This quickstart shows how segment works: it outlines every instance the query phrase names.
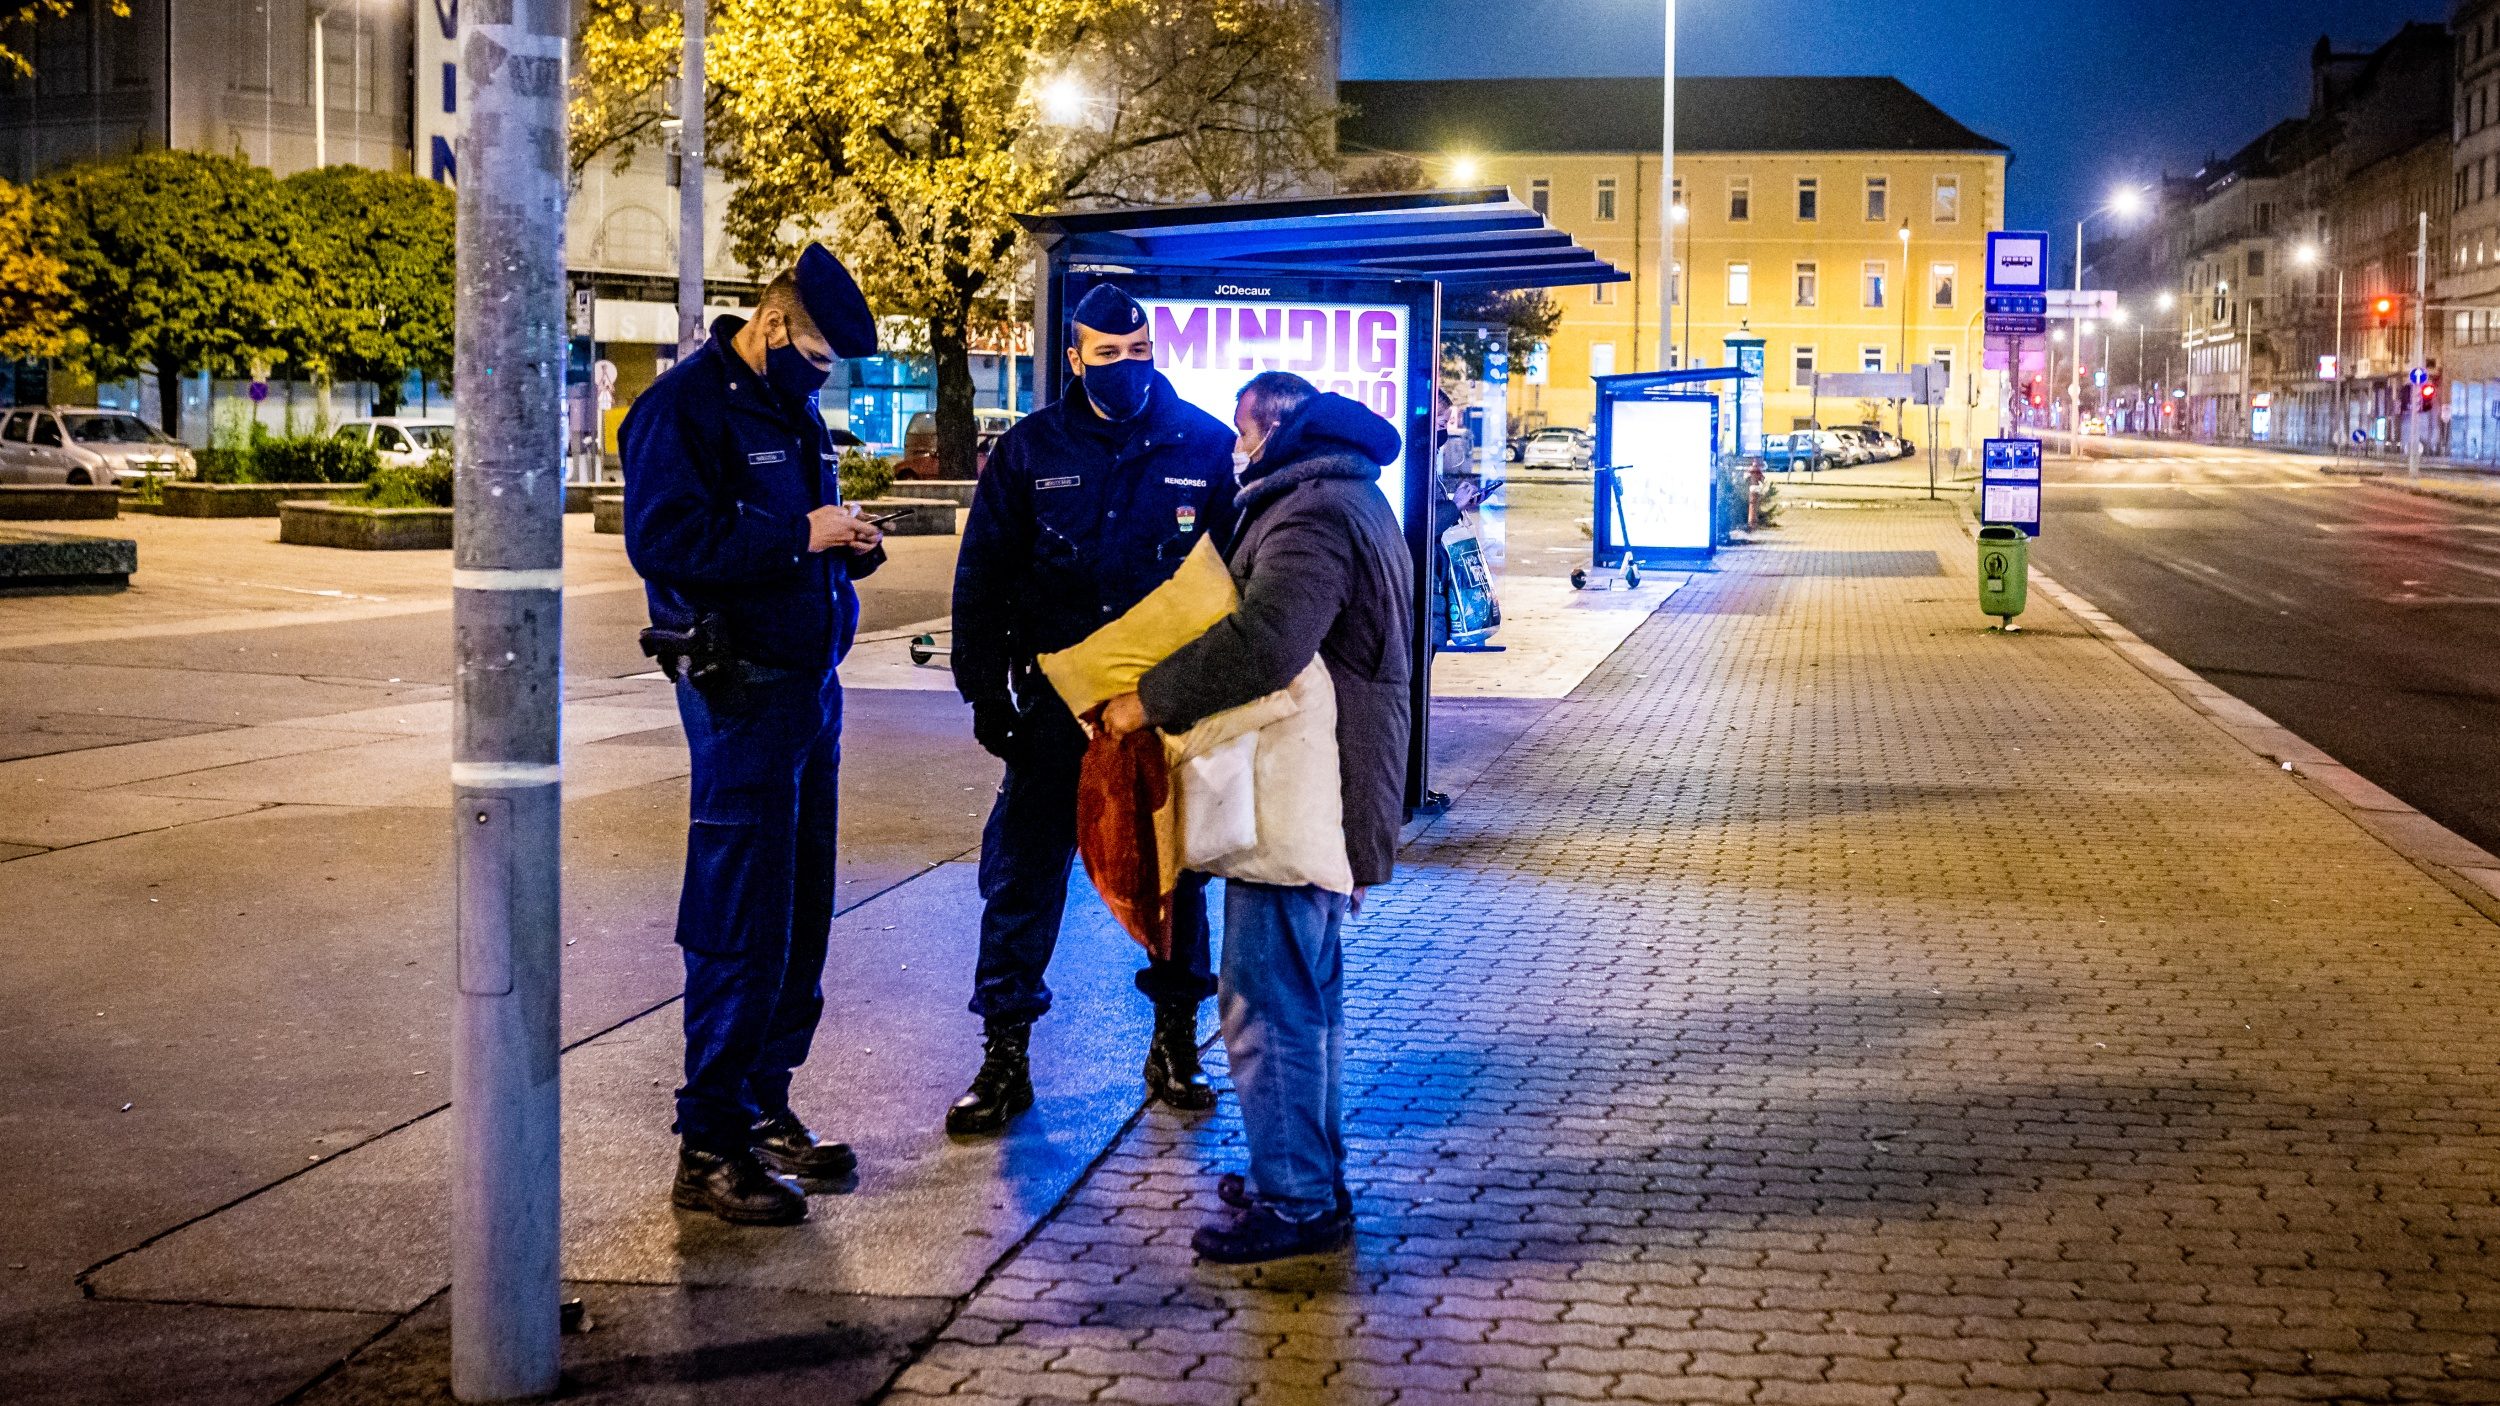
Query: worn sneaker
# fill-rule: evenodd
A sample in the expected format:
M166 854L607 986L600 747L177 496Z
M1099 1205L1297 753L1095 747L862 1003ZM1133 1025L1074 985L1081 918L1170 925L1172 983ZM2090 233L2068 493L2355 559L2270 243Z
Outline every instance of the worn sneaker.
M1217 1182L1217 1196L1224 1205L1243 1210L1249 1210L1256 1204L1248 1190L1245 1176L1239 1173L1224 1173ZM1350 1190L1345 1183L1339 1182L1335 1189L1338 1213L1350 1218L1354 1212Z
M1307 1255L1330 1253L1345 1248L1352 1239L1353 1217L1335 1210L1305 1221L1291 1221L1267 1206L1255 1206L1233 1212L1192 1234L1192 1247L1202 1261L1221 1264L1254 1264Z

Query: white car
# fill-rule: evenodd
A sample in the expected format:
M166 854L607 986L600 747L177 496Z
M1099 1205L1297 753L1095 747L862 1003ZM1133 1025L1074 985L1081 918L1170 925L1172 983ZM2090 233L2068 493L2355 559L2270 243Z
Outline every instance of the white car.
M371 446L384 466L415 467L424 463L437 449L447 452L452 448L453 422L449 420L405 417L371 417L345 421L337 427L334 437Z
M1585 432L1567 427L1547 427L1530 436L1523 447L1520 461L1523 467L1566 468L1587 468L1592 464L1593 442Z
M0 410L0 483L99 486L137 485L152 479L194 477L197 469L189 450L131 413L94 408L22 407Z

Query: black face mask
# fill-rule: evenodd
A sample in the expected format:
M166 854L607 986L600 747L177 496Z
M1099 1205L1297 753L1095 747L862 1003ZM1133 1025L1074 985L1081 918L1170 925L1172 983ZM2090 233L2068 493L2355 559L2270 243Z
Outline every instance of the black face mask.
M765 374L768 382L783 398L795 406L812 407L817 393L829 379L830 368L818 367L791 343L767 349Z
M1153 384L1154 363L1147 359L1129 358L1108 363L1087 366L1080 378L1086 391L1102 414L1111 421L1128 421L1144 410Z

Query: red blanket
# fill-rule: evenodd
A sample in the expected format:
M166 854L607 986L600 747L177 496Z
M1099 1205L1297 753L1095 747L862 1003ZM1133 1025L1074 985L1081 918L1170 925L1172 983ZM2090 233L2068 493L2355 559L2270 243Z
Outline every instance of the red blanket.
M1095 727L1082 763L1078 796L1078 847L1090 879L1112 913L1156 961L1169 960L1172 949L1172 899L1179 871L1179 846L1169 770L1163 744L1156 730L1146 727L1117 740L1099 728L1099 707L1086 720Z

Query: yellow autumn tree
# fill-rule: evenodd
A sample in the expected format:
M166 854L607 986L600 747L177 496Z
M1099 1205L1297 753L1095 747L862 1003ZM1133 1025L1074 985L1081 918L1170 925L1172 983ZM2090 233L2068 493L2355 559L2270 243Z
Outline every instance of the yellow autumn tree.
M707 16L707 117L711 163L728 180L727 231L736 256L756 269L785 263L806 240L825 239L857 274L874 308L922 327L936 377L940 473L971 478L976 444L969 352L976 335L1004 322L1027 254L1014 215L1082 203L1234 198L1300 187L1329 165L1334 114L1317 82L1326 32L1309 0L715 0ZM651 140L670 108L681 33L672 7L658 0L589 0L573 116L577 164Z
M26 55L32 30L43 21L65 18L87 9L90 4L100 4L105 13L117 18L128 18L129 12L126 0L0 0L0 75L23 77L32 75L35 69Z
M68 349L75 302L66 280L67 266L51 251L47 216L30 190L0 179L0 359L38 359L58 356Z

